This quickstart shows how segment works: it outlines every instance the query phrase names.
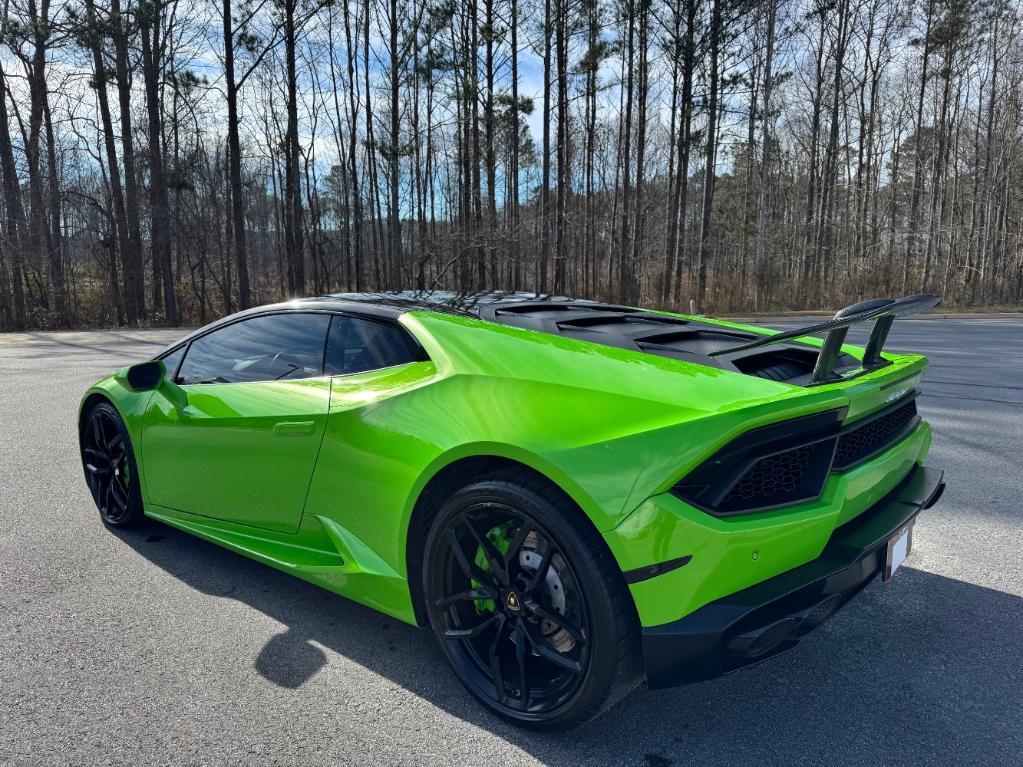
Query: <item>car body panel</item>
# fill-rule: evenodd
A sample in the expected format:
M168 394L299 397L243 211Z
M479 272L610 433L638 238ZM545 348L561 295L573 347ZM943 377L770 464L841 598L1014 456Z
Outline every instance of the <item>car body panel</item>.
M198 515L284 532L297 531L327 418L331 389L330 376L298 380L209 384L182 386L187 401L183 407L158 390L150 400L141 432L142 464L150 503Z
M297 532L289 534L204 517L150 504L144 509L147 516L187 532L366 605L407 623L415 624L416 620L407 580L388 566L363 542L332 519L305 514Z
M623 572L690 555L687 565L630 585L642 626L656 626L679 618L722 595L810 561L821 552L833 531L872 503L926 454L931 433L924 423L881 454L829 480L815 501L727 519L715 518L666 492L684 475L736 437L754 428L824 411L841 410L850 424L915 389L927 361L918 355L884 355L891 364L847 381L805 388L699 364L503 325L457 314L414 309L396 316L424 348L429 359L366 373L292 381L282 386L262 384L207 384L188 388L165 382L155 392L131 392L121 371L97 384L85 395L109 398L123 415L138 454L146 514L412 623L417 621L409 588L407 546L411 519L424 488L441 471L462 459L492 455L522 464L553 481L579 506L606 541ZM274 435L273 427L283 421L313 421L310 433ZM721 322L722 326L764 335L766 329ZM236 387L236 393L217 393L209 387ZM858 358L863 350L847 345L844 350ZM187 419L191 433L177 432Z
M713 517L666 492L648 498L618 527L603 536L624 571L688 556L692 558L685 566L629 586L643 626L654 626L673 621L712 601L814 560L820 555L834 530L880 500L917 464L921 464L931 442L930 426L923 422L907 436L875 458L829 478L820 499L795 507L725 518Z

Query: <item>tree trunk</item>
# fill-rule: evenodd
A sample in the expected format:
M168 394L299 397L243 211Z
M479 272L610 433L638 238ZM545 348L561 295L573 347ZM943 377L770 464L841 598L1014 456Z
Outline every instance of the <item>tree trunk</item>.
M519 193L519 159L520 148L519 133L520 127L519 123L518 58L518 39L517 35L518 19L517 0L510 0L511 68L511 105L510 109L511 133L511 141L509 167L510 185L509 189L510 207L509 227L511 231L510 244L510 257L513 268L513 289L519 289L519 260L520 256L519 243L519 210L520 206Z
M543 29L544 41L543 70L543 116L541 210L541 236L540 251L535 288L541 294L547 293L548 289L547 277L550 254L550 236L551 232L550 213L550 130L551 86L552 67L551 69L553 22L551 0L545 0Z
M391 98L390 111L390 142L388 158L390 182L389 227L390 263L390 288L397 290L401 290L402 272L402 237L399 201L400 159L400 143L399 122L401 106L399 100L400 65L398 47L398 0L390 0L390 94Z
M287 128L285 138L285 168L284 191L286 252L288 269L288 287L292 295L302 295L305 290L305 274L303 228L303 208L301 194L300 153L298 137L298 95L296 53L297 35L295 15L297 0L285 0L284 34L286 65L287 114Z
M486 166L487 194L486 206L487 210L487 227L488 253L492 281L499 279L495 273L496 249L495 244L497 235L495 129L495 23L494 0L484 0L485 22L483 30L485 48L485 72L486 88L484 110L484 161ZM484 290L489 286L484 284L480 288Z
M637 264L641 263L645 232L645 213L644 209L646 145L647 128L648 76L649 67L648 52L650 5L649 0L640 0L638 40L637 113L636 142L636 172L632 250L632 263ZM633 293L633 299L640 299L641 292L636 284Z
M768 188L771 156L771 118L770 107L772 88L772 73L775 23L778 0L767 0L766 49L764 68L762 132L761 137L762 152L755 249L755 272L756 278L755 311L764 311L767 297L766 264L766 245Z
M626 72L624 94L625 104L623 122L623 135L621 144L622 166L622 204L619 258L619 298L625 304L634 303L633 270L630 230L631 206L631 152L634 88L635 9L636 0L627 0L626 7L627 42L623 50Z
M922 67L916 114L916 138L914 151L915 159L909 218L909 231L907 236L902 283L902 293L906 292L916 249L916 241L919 225L919 212L925 163L921 145L923 130L923 117L925 96L929 71L929 59L931 51L931 31L934 9L934 0L927 0L925 22L925 28L923 40Z
M96 15L94 0L85 0L87 19L87 33L93 57L94 77L103 133L115 227L122 265L127 269L126 262L132 246L130 237L115 141L112 119L106 87L108 76L103 59L102 40L99 30L99 21ZM125 319L132 324L138 321L137 305L132 298L130 311L128 307L129 301L127 295L122 295L125 305Z
M557 74L558 124L556 141L557 165L557 180L555 226L555 247L553 293L562 294L566 292L567 227L568 223L567 204L570 181L569 168L569 136L568 71L568 9L565 0L557 0L555 8L555 54Z
M150 198L152 225L152 252L154 279L158 276L163 289L163 301L165 320L168 325L174 326L178 324L177 303L174 290L170 240L170 211L162 141L161 105L159 95L159 83L162 48L161 32L162 10L162 0L152 0L148 8L140 13L140 29L142 40L142 60L148 120L150 169ZM232 197L236 196L232 183ZM229 5L229 0L225 0L225 5Z
M7 87L5 74L0 60L0 171L2 171L6 244L6 249L9 255L11 274L12 313L11 322L13 329L22 329L25 323L25 298L24 294L21 237L19 232L20 210L20 191L10 131L6 101ZM0 275L0 279L5 279L5 275Z
M47 105L46 56L49 44L49 0L43 0L41 6L37 7L35 0L28 0L26 8L31 29L32 53L28 74L29 98L30 106L28 135L25 148L29 177L29 199L30 203L29 232L32 253L38 264L49 263L53 267L53 255L50 245L50 234L47 209L44 198L41 151L44 114ZM63 302L63 290L54 297L62 306Z
M364 284L362 250L363 213L358 171L357 155L358 139L357 135L358 115L358 107L356 101L356 58L351 27L352 17L349 8L349 0L344 0L345 37L348 80L349 112L350 124L348 158L351 179L352 211L352 243L354 286L356 291L362 291Z
M238 286L238 304L240 309L246 309L252 304L247 247L247 236L245 222L245 197L242 184L238 108L238 88L235 72L235 33L232 14L231 0L223 0L223 27L225 83L228 118L228 166L231 203L231 221Z
M671 235L669 254L675 279L675 303L680 304L682 300L682 287L681 262L687 251L688 242L686 221L688 202L690 150L692 141L693 87L696 52L695 30L699 0L686 0L686 30L684 43L682 69L682 85L680 99L683 109L677 154L674 212L670 223Z
M48 98L44 103L44 120L47 144L48 186L48 195L50 222L49 253L50 274L54 299L54 312L59 323L66 324L71 320L67 308L65 279L63 258L64 248L62 229L62 202L56 151L56 142Z
M144 318L146 312L138 186L135 160L131 105L131 85L128 58L128 20L123 18L119 0L112 0L110 20L115 57L115 76L119 101L122 153L122 162L124 170L124 189L129 247L127 252L122 254L125 286L126 314L129 323L134 323Z
M716 144L719 78L719 52L721 33L721 4L724 0L712 0L712 14L709 35L709 73L708 122L705 149L705 175L696 289L696 304L700 311L704 311L707 281L707 268L711 255L712 218L716 168Z

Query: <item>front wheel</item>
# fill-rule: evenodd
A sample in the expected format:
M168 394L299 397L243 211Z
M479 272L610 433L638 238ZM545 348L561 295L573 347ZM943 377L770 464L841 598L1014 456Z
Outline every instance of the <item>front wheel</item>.
M84 422L80 438L83 468L88 486L103 521L113 527L128 527L136 525L143 520L142 502L137 469L133 449L127 429L120 415L112 405L104 402L96 405L90 410Z
M511 473L483 479L459 490L441 507L427 538L423 573L425 599L432 628L459 679L481 701L498 714L522 726L546 730L567 729L600 714L630 690L639 680L638 628L634 608L618 568L602 539L577 509L545 484L523 474Z

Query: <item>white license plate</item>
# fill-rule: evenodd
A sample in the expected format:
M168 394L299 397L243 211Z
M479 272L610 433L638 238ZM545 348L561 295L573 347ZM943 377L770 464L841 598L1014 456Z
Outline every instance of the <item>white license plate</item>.
M909 555L912 547L912 525L908 525L895 534L887 543L886 558L883 580L886 583L891 581L892 577Z

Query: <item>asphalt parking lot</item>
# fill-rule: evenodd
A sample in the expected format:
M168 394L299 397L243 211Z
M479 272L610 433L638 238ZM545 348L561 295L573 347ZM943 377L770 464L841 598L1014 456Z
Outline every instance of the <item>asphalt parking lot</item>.
M638 690L605 717L567 734L541 736L522 732L485 713L451 676L430 635L161 524L116 535L103 527L87 493L78 458L74 419L79 398L89 383L123 364L148 357L178 334L173 331L122 331L0 336L0 765L182 764L490 764L709 765L1021 764L1023 744L1023 319L910 319L895 324L890 349L925 352L933 360L919 404L936 431L930 464L946 469L948 491L915 525L913 555L889 587L876 583L791 653L730 677L667 691Z

